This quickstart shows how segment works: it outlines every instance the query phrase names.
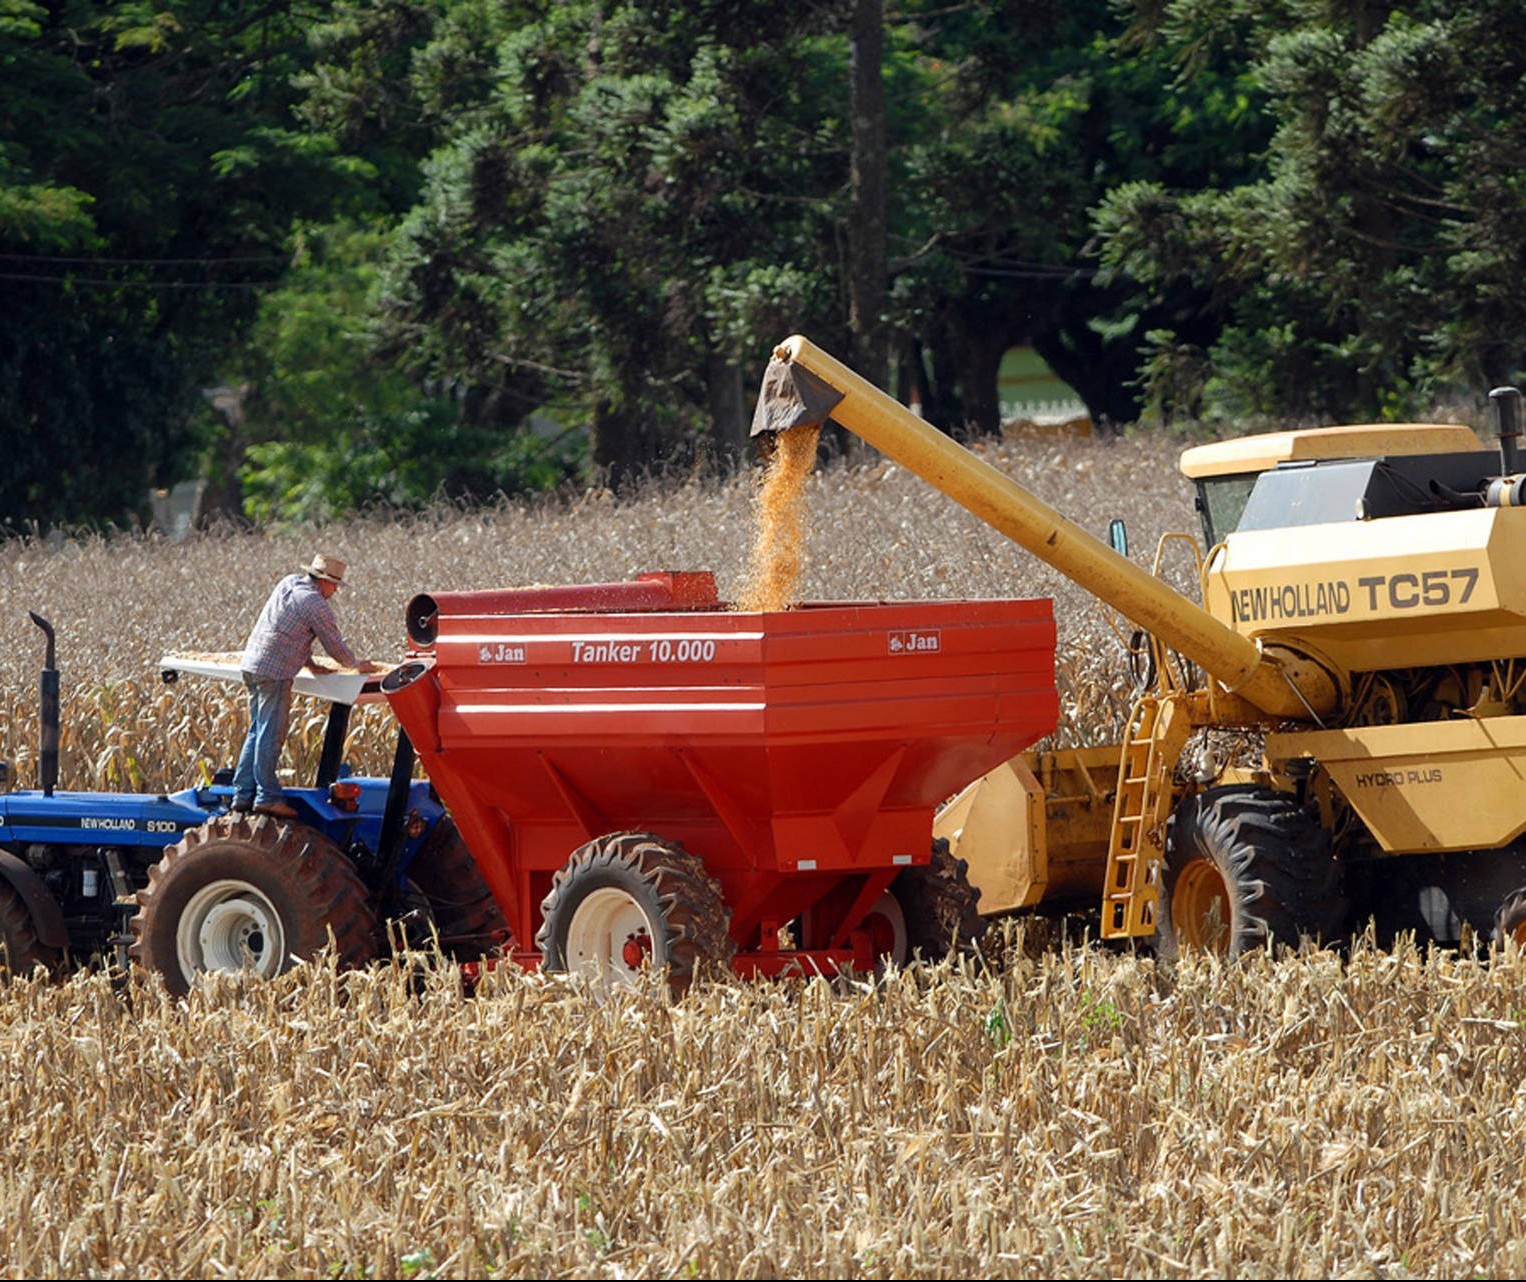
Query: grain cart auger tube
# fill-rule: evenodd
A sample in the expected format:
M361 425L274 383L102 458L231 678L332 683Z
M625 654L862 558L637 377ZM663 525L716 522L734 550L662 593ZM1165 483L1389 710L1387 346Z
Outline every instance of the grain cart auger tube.
M1403 929L1445 943L1473 934L1526 935L1526 813L1517 782L1526 771L1526 574L1511 551L1526 542L1514 388L1496 391L1501 448L1488 451L1469 427L1447 424L1361 424L1255 436L1193 448L1182 457L1205 525L1201 608L1055 512L1007 477L797 335L777 348L763 381L753 434L819 424L832 418L1114 607L1151 635L1157 661L1119 746L1021 753L943 806L934 827L968 864L986 914L1100 904L1104 938L1151 938L1167 956L1187 945L1233 953L1274 940L1293 945L1301 935L1331 937L1372 917L1385 937ZM1208 732L1231 729L1245 752L1226 763ZM1167 657L1168 649L1199 667L1207 680Z

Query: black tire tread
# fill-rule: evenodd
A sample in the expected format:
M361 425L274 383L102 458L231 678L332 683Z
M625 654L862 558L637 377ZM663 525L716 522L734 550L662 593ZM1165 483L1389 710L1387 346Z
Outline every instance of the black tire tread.
M1504 898L1494 915L1491 936L1492 942L1498 946L1502 946L1515 937L1516 933L1526 921L1526 886L1513 891Z
M929 864L904 869L891 884L891 891L901 906L906 925L908 955L935 962L953 953L970 950L980 943L988 924L978 911L980 891L968 881L966 861L955 858L945 837L934 840Z
M354 968L370 964L379 954L379 932L370 896L353 864L324 835L308 828L258 814L229 814L187 831L149 871L148 883L137 894L138 910L129 922L134 937L128 953L138 963L163 975L172 992L187 991L174 951L175 924L159 920L172 889L183 880L197 877L197 864L230 851L275 874L291 893L304 920L287 924L295 937L293 952L305 961L325 946L331 931L339 967Z
M7 977L28 976L40 966L52 976L58 972L62 959L58 951L40 943L31 913L19 892L8 883L0 880L0 973Z
M1168 835L1166 863L1157 916L1156 952L1169 961L1180 955L1180 946L1171 917L1170 900L1178 873L1193 856L1213 857L1232 893L1230 956L1262 947L1295 948L1304 937L1327 941L1340 929L1345 905L1338 891L1339 867L1331 855L1329 833L1322 827L1312 806L1300 805L1292 795L1254 786L1229 785L1196 794L1182 802L1173 814Z
M514 941L509 924L453 821L448 816L440 818L407 870L409 878L427 898L442 951L457 962L473 961L513 951Z
M629 831L611 834L580 846L554 876L551 889L542 902L543 921L535 939L548 970L565 970L565 927L560 918L571 913L581 898L580 887L635 881L649 884L663 913L666 934L663 950L674 995L684 992L703 967L728 972L737 947L729 932L730 917L719 882L709 874L700 858L653 833Z

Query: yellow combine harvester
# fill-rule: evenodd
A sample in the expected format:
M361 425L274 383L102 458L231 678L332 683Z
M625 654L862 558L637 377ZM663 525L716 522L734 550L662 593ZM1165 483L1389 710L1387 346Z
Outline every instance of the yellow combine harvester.
M1103 937L1149 939L1167 957L1188 946L1234 954L1269 942L1341 936L1374 920L1384 938L1406 930L1443 943L1491 934L1526 941L1526 503L1526 464L1517 456L1517 390L1498 389L1499 450L1487 448L1469 427L1442 424L1356 425L1256 436L1187 450L1181 468L1196 485L1204 535L1199 606L1063 516L798 335L775 349L759 399L753 434L836 420L1120 611L1147 635L1146 675L1122 745L1023 753L967 788L938 814L935 828L968 864L985 915L1100 906ZM1260 746L1249 760L1223 761L1217 731Z

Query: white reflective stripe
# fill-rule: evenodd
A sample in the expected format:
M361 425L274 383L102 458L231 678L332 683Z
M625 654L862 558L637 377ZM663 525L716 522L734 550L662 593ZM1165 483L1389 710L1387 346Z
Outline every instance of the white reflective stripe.
M725 630L709 631L571 632L537 631L513 632L496 630L490 633L454 632L440 639L452 644L476 644L492 642L531 642L542 643L579 642L596 643L601 642L632 643L649 641L655 639L679 639L717 641L760 641L766 636L763 631L737 631Z
M891 862L896 865L908 865L912 863L912 856L908 855L894 855Z
M713 703L709 702L659 703L633 701L628 703L597 703L561 702L537 704L456 705L452 708L442 707L442 713L449 711L465 716L484 716L492 714L515 715L546 714L550 713L673 712L713 711L718 712L762 712L766 706L764 702L748 703Z
M817 860L800 860L797 864L798 869L804 871L816 870L817 866Z

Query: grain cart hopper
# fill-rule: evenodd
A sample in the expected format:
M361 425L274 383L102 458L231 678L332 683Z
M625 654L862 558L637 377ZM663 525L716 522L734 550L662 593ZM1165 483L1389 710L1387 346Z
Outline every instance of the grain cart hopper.
M1154 659L1120 746L1024 755L991 773L944 808L935 826L968 862L985 912L1066 906L1089 896L1100 906L1103 937L1152 939L1166 956L1187 945L1233 953L1275 939L1338 935L1373 918L1385 936L1404 929L1446 943L1470 933L1520 936L1526 929L1526 805L1520 784L1526 772L1526 490L1516 449L1516 390L1499 389L1500 450L1487 450L1469 428L1444 425L1363 425L1265 436L1188 451L1183 468L1197 482L1205 536L1201 607L1077 526L798 335L777 348L764 378L753 434L836 420L1120 611L1148 636ZM1247 761L1215 760L1215 735L1260 743Z
M807 604L786 612L736 612L722 605L709 573L649 574L627 583L420 595L407 608L410 657L381 686L512 927L523 964L593 972L605 983L624 982L647 964L665 968L680 991L698 967L731 967L744 974L870 969L881 955L938 954L981 921L962 868L932 841L931 822L938 801L1049 732L1056 718L1052 607L1047 600Z

